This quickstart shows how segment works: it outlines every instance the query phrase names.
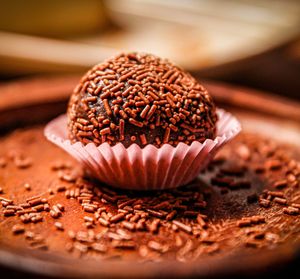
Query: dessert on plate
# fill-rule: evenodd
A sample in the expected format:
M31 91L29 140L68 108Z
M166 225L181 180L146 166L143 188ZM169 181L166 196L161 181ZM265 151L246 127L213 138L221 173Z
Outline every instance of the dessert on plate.
M195 178L222 146L240 131L239 122L230 114L216 107L208 91L194 78L188 73L166 60L149 54L137 53L121 54L95 66L85 74L71 96L68 107L67 116L62 116L51 122L45 129L46 137L63 148L84 165L91 175L112 186L126 189L147 190L173 188L186 184Z

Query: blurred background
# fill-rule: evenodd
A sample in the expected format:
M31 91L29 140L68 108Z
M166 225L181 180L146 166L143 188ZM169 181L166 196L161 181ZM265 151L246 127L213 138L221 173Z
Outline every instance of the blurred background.
M168 58L188 70L201 79L210 79L264 90L293 98L300 98L300 1L296 0L181 0L101 0L29 0L25 1L11 0L0 0L0 82L37 78L41 76L62 77L79 76L91 66L121 51L144 51Z

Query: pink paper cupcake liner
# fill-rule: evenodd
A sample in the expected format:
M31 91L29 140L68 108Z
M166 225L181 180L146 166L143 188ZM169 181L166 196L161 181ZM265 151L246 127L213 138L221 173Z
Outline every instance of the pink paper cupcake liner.
M83 145L80 141L72 144L68 138L67 131L67 117L65 114L58 117L46 125L44 132L46 138L66 151L81 163L89 172L94 177L107 184L118 188L140 190L168 189L177 187L188 183L198 176L200 172L211 160L222 146L238 134L241 130L241 126L238 120L231 114L221 109L218 109L217 135L214 140L208 139L203 143L195 141L190 145L183 143L179 143L176 147L166 144L158 148L150 144L141 149L136 143L127 148L121 143L111 147L107 142L97 146L93 143Z

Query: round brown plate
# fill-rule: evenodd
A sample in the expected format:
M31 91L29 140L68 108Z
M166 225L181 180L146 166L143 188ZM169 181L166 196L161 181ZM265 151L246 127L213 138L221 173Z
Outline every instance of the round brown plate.
M55 221L50 217L45 216L45 222L40 222L39 227L44 233L45 238L51 242L51 249L47 251L28 248L26 238L12 234L11 228L17 221L16 217L8 218L1 213L0 220L0 263L5 272L12 270L18 274L29 272L39 276L105 278L119 277L134 278L163 277L220 277L256 274L270 276L268 269L277 270L281 266L285 267L298 260L299 251L299 216L289 216L283 217L288 219L287 226L279 229L286 233L286 237L282 239L280 244L268 249L252 249L248 247L238 249L232 253L209 257L202 260L181 262L171 260L167 261L139 263L129 255L125 260L100 260L72 257L62 248L69 241L67 236L61 237L60 233L53 225ZM35 162L31 168L19 171L11 164L0 170L0 184L4 191L0 196L10 197L18 202L30 196L47 191L52 185L54 175L49 168L48 160L57 157L76 165L70 157L44 139L42 134L43 126L48 120L65 111L67 100L79 77L65 77L63 78L48 78L33 80L27 80L1 85L0 90L0 140L2 147L0 157L6 152L12 154L19 145L26 146L26 150ZM206 83L218 105L234 113L240 120L243 126L243 131L239 138L230 143L224 152L234 152L241 142L247 138L271 139L299 161L300 157L300 104L260 92L207 82ZM234 210L230 211L230 202L242 202L255 190L262 192L264 185L261 181L253 179L251 188L241 191L234 191L224 194L219 194L218 190L214 190L218 199L213 198L212 203L207 210L208 218L231 218L233 221L260 212L258 203L244 208L233 206ZM71 225L79 230L80 223L75 219L84 217L83 212L77 211L78 206L71 201L67 204L72 210L66 210L64 221L65 226ZM26 193L22 184L25 178L31 183L39 186ZM63 193L54 196L50 202L60 202L65 198ZM210 180L203 176L205 187L210 187ZM36 224L28 224L28 230L34 229ZM9 190L3 183L10 185ZM76 211L76 218L72 211ZM257 176L249 176L250 179Z

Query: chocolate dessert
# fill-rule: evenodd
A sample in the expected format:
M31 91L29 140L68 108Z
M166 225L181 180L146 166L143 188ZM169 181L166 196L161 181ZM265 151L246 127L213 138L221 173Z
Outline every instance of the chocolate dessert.
M71 96L68 109L68 122L69 136L72 142L80 141L85 144L92 142L98 145L106 141L111 145L121 142L127 147L134 143L142 147L148 144L152 144L158 147L166 143L176 147L179 142L190 144L194 141L203 142L207 139L215 139L217 118L215 106L207 90L188 73L168 61L149 54L134 53L120 55L95 66L85 74Z

